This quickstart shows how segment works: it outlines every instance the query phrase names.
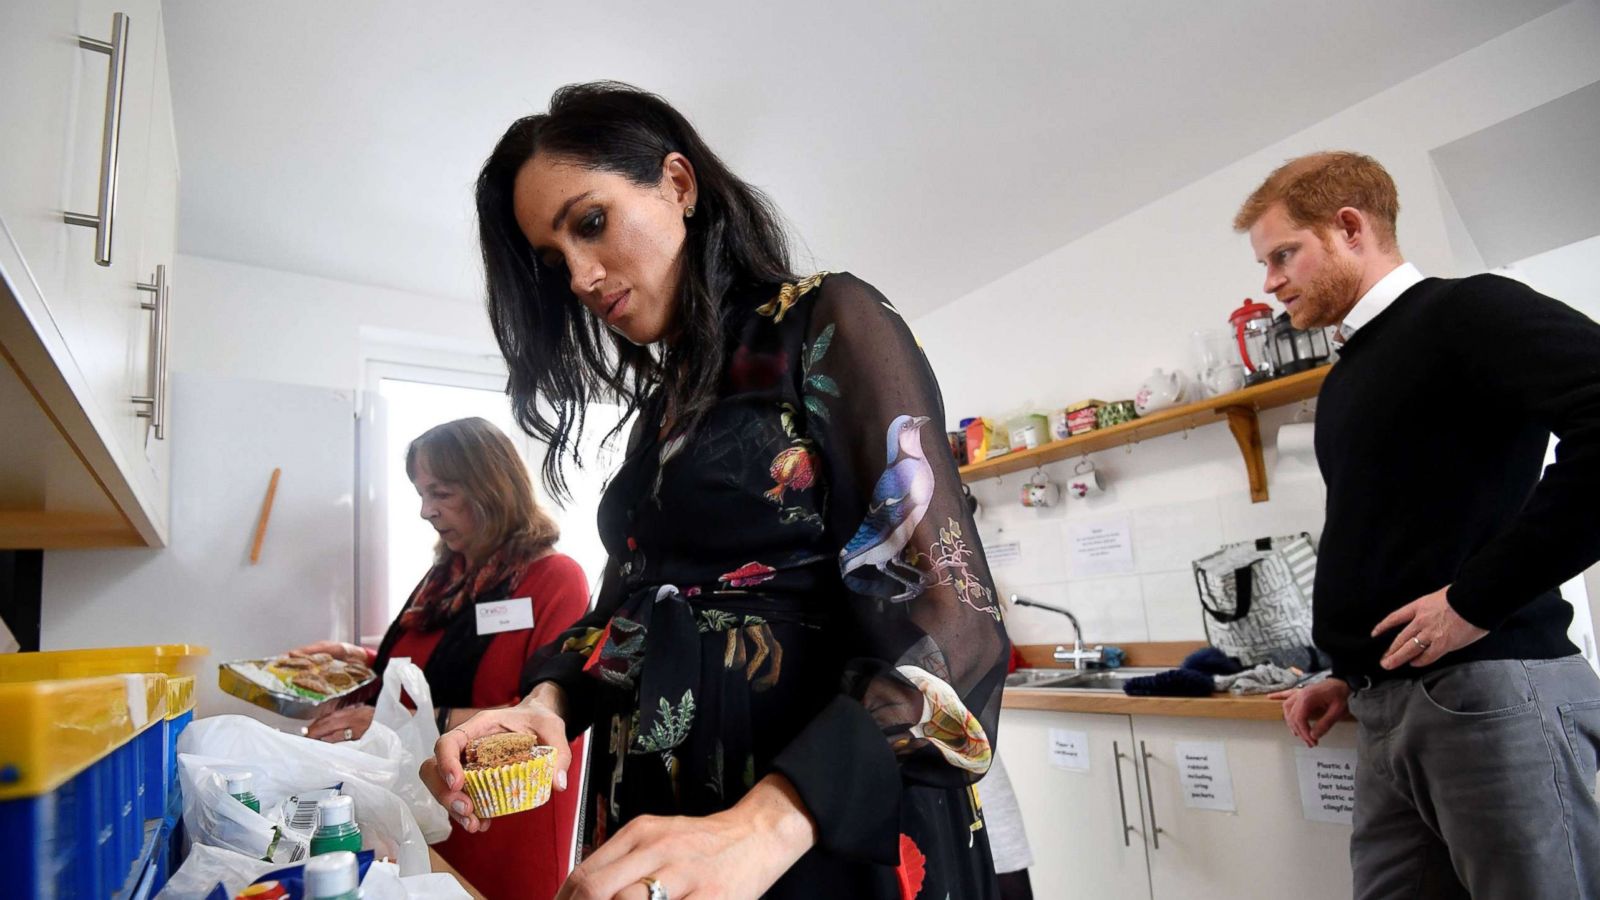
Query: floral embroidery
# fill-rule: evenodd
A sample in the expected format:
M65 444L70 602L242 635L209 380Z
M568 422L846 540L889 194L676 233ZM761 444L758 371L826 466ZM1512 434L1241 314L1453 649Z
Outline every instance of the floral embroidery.
M926 740L952 765L965 770L978 773L987 772L993 751L981 724L965 706L951 685L916 666L902 665L896 669L922 692L924 700L921 718L910 730L912 737ZM911 739L902 739L896 749L912 749Z
M807 389L823 393L838 399L841 395L837 383L830 376L819 374L812 374L812 370L823 358L831 345L835 332L835 324L829 323L810 346L803 351L802 362L802 378ZM823 422L828 422L830 417L825 404L820 398L808 392L804 399L807 410Z
M584 671L606 683L617 687L631 688L642 664L645 630L642 624L617 615L611 619L604 628L583 668Z
M896 873L900 888L901 900L914 900L920 892L924 884L926 858L909 835L902 833L899 839L899 851L900 861L896 868Z
M737 569L720 576L719 580L727 587L740 588L757 586L771 580L776 577L776 569L762 563L753 561L745 564Z
M744 669L745 678L755 692L762 692L774 686L780 680L783 655L783 648L768 624L758 617L746 616L744 629L734 628L727 631L727 639L724 655L724 668L730 670ZM765 664L769 664L766 674L756 677ZM751 651L746 648L747 641L754 647Z
M939 585L951 586L960 602L975 610L990 615L998 621L1002 618L1000 607L995 601L991 590L970 570L969 563L973 554L963 538L960 523L953 518L947 518L947 526L939 529L939 540L931 545L928 555Z
M787 490L801 491L809 489L814 482L815 472L815 463L813 454L808 446L792 446L782 451L773 459L768 473L776 483L775 487L765 492L767 498L781 505Z
M756 312L760 315L773 318L774 324L781 323L788 311L805 295L820 284L822 280L828 273L820 272L792 284L784 284L780 289L778 296L769 302L757 307Z
M586 628L582 634L567 638L561 645L561 652L578 652L586 654L590 654L606 632L603 628Z
M747 346L740 346L735 350L729 363L728 380L731 387L738 392L749 392L767 389L778 383L789 369L789 360L787 354L781 351L769 353L753 351Z
M635 753L664 752L683 742L692 727L695 711L695 703L692 691L686 690L676 708L665 698L660 699L661 721L654 723L650 734L637 734L634 739Z

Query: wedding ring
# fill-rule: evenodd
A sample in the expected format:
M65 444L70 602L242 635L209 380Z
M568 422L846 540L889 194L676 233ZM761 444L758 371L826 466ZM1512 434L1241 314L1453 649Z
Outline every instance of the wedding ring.
M640 883L644 884L649 890L648 900L671 900L666 890L656 878L648 876L640 878Z
M343 731L343 738L345 741L349 741L353 739L353 729L350 727L346 727Z
M1423 642L1418 638L1414 636L1411 640L1421 649L1424 651L1428 650L1431 645Z

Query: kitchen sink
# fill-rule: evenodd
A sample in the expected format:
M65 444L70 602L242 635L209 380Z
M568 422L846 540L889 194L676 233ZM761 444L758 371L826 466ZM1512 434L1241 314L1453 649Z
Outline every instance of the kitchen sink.
M1070 669L1020 669L1007 677L1005 683L1008 688L1066 690L1080 690L1122 692L1124 683L1131 678L1155 674L1166 670L1162 668L1124 667L1115 669L1074 670Z

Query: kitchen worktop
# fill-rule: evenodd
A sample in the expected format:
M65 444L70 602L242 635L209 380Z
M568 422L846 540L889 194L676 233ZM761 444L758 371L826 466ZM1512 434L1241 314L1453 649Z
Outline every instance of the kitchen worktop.
M1001 708L1072 712L1268 721L1282 721L1282 704L1263 695L1238 696L1223 692L1206 698L1131 696L1118 691L1073 689L1056 687L1029 688L1007 686ZM1162 643L1128 643L1121 645L1126 655L1126 665L1134 667L1175 667L1190 653L1206 645L1202 642L1166 642ZM1060 668L1052 658L1053 645L1018 645L1017 649L1029 668L1040 669Z
M1030 709L1050 711L1279 721L1283 718L1281 701L1268 700L1264 695L1239 696L1223 693L1204 698L1132 696L1114 691L1008 687L1004 693L1002 707L1008 709Z

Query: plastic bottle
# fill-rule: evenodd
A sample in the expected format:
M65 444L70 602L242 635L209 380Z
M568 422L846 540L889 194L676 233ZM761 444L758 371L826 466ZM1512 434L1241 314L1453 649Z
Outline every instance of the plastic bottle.
M312 856L341 851L358 852L361 848L361 833L355 821L353 797L341 795L318 800L317 807L319 824L311 839L309 851Z
M256 796L253 792L253 776L248 772L244 772L227 776L227 789L229 794L256 813L260 814L260 805Z
M354 852L337 851L314 857L305 863L303 870L304 897L308 900L360 900L361 894L358 862Z

